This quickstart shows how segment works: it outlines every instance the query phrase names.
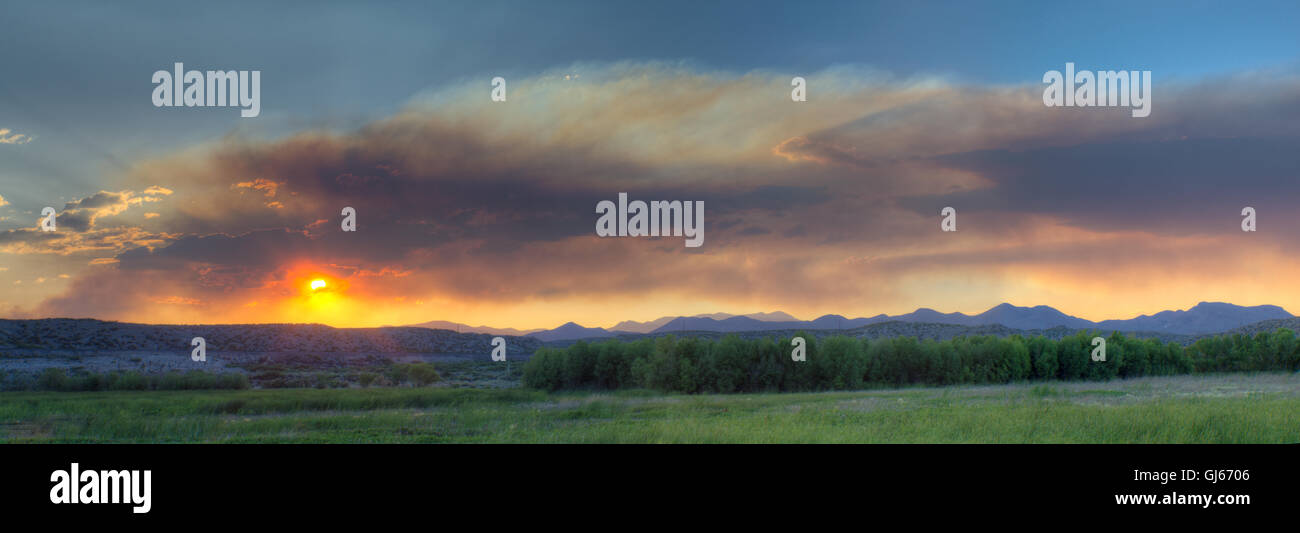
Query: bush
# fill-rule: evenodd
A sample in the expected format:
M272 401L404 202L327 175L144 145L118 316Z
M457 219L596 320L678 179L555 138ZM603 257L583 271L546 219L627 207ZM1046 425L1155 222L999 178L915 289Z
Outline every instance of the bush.
M426 386L441 380L441 376L436 370L433 364L424 362L420 362L409 365L408 373L413 381L418 385L422 386Z
M1043 380L1058 379L1059 367L1057 356L1057 344L1039 335L1029 340L1027 346L1030 356L1034 379Z
M1058 363L1060 371L1059 378L1068 381L1081 380L1087 377L1092 348L1090 340L1092 336L1083 331L1075 335L1061 339L1057 345Z
M69 380L64 369L58 368L46 368L40 375L37 381L38 388L42 390L60 391L67 390Z
M247 375L242 373L227 373L221 374L218 379L217 388L224 389L230 389L239 390L248 389L252 386Z
M118 377L113 383L110 388L112 390L146 390L148 387L148 380L142 375L136 372L126 372Z
M597 354L590 344L584 341L580 341L570 346L562 363L563 377L565 388L580 388L591 385L595 380L595 371Z
M707 390L714 392L729 393L744 390L748 384L749 363L745 343L734 335L729 335L720 341L708 346L703 357L702 376Z
M544 347L537 350L529 359L525 365L523 375L523 383L526 387L547 390L557 390L563 386L563 360L565 353L549 347Z
M1088 380L1097 381L1107 381L1118 376L1121 366L1126 358L1124 338L1120 333L1116 332L1109 337L1105 339L1105 361L1091 361L1092 351L1098 347L1092 345L1091 337L1089 341L1088 364L1086 376Z
M409 370L409 366L404 364L391 364L385 370L384 375L389 381L395 385L405 384L410 379Z

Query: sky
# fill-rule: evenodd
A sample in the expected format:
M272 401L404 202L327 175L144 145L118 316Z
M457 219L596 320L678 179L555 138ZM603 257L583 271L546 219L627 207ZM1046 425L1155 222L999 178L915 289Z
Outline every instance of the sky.
M782 310L797 316L899 314L921 307L975 314L1000 303L1050 306L1090 320L1125 318L1212 301L1300 309L1300 214L1300 43L1295 2L1093 2L1086 10L1047 2L229 2L214 4L72 2L7 4L0 30L0 318L81 317L149 323L320 323L347 327L411 324L434 320L545 329L571 320L591 327L671 315ZM152 75L178 62L188 69L261 71L261 115L243 119L234 108L154 107ZM1126 108L1045 107L1043 76L1069 62L1084 70L1152 71L1152 114L1135 119ZM705 202L705 239L699 248L686 247L683 238L598 237L596 207L623 192L632 199ZM341 231L342 207L356 209L357 232ZM956 208L957 232L941 231L942 208ZM791 79L807 80L807 102L791 101ZM507 80L507 101L491 101L492 77ZM1240 231L1245 206L1257 210L1257 232ZM57 231L39 230L45 206L57 210Z

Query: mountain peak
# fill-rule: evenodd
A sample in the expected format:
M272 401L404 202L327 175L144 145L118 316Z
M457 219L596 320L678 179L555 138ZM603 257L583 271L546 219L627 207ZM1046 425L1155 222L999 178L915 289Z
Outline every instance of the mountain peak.
M835 319L847 319L844 316L836 314L827 314L819 317L814 320Z
M556 341L611 337L615 335L602 328L590 328L584 327L574 322L570 321L554 329L530 333L529 336L545 341Z

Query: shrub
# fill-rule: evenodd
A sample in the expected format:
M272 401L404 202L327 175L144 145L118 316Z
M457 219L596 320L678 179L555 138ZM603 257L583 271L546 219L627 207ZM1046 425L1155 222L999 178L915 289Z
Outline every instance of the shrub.
M148 387L148 381L143 375L132 371L121 374L111 387L112 390L146 390Z
M68 378L64 369L58 368L47 368L39 376L37 383L39 389L57 391L66 389L68 385Z
M564 353L552 348L544 347L536 351L529 359L525 365L523 375L523 382L526 387L547 390L557 390L563 386L563 363Z
M220 375L218 379L217 388L224 389L234 389L236 390L249 389L251 385L248 376L242 373L226 373Z
M712 392L732 393L742 390L746 387L748 380L749 366L746 356L748 346L735 335L729 335L720 341L708 346L703 357L702 374L706 389Z
M590 344L584 341L580 341L569 347L567 354L562 363L563 377L566 388L580 388L589 386L594 383L597 354Z
M1027 346L1030 355L1033 372L1033 378L1041 380L1057 379L1059 371L1059 366L1057 356L1057 343L1042 336L1036 336L1028 341Z
M1062 339L1058 344L1058 362L1060 370L1059 379L1070 381L1084 379L1087 375L1092 346L1090 341L1092 337L1085 332L1081 332L1075 335Z
M408 372L414 382L421 386L426 386L441 380L441 376L436 370L433 364L424 362L418 362L410 365Z
M395 385L399 385L407 382L410 378L409 371L409 366L404 364L392 364L387 367L384 373L386 378Z

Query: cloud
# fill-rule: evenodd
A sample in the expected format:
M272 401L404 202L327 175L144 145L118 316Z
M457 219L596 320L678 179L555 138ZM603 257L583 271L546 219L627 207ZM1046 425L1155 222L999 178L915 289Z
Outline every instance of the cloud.
M1111 231L1140 228L1172 236L1194 233L1239 234L1240 209L1250 205L1268 216L1275 228L1300 226L1294 207L1300 199L1295 177L1300 176L1300 161L1293 155L1300 151L1300 137L1266 138L1233 137L1097 143L1016 151L1002 149L963 153L939 158L946 166L989 177L992 187L908 198L902 204L928 214L941 205L959 205L969 212L989 211L1052 215L1074 226ZM1270 232L1281 242L1293 241L1287 232Z
M41 231L39 219L28 227L0 231L0 252L12 254L54 254L65 255L85 253L117 253L135 248L159 246L175 236L164 232L152 232L137 226L122 224L104 227L102 221L119 216L132 207L158 202L173 192L164 188L152 187L138 193L128 190L114 192L100 191L87 197L67 202L55 216L56 231Z
M0 234L0 250L18 254L106 252L61 295L38 304L38 313L146 320L245 321L319 320L339 324L409 323L428 320L424 300L498 324L514 316L518 327L544 325L560 311L605 318L611 308L662 314L695 305L779 308L797 314L894 312L948 303L977 311L1016 295L1085 315L1100 308L1145 310L1156 291L1182 298L1219 291L1254 296L1258 273L1245 257L1295 261L1294 239L1279 229L1300 223L1287 208L1300 198L1295 154L1300 131L1300 84L1293 72L1246 75L1159 86L1152 117L1134 120L1125 110L1045 108L1039 87L966 86L929 78L899 79L867 69L840 67L809 75L810 101L789 102L789 77L764 71L742 74L697 70L668 62L567 66L578 80L551 73L511 81L508 102L491 103L479 84L458 85L422 96L401 112L350 132L306 131L270 141L232 135L210 145L132 164L124 191L102 191L64 206L57 238L29 228ZM680 238L602 239L594 236L595 205L622 192L633 199L702 201L706 204L705 246L689 250ZM317 275L340 279L339 303L329 310L309 307L301 292L302 280ZM1236 228L1241 204L1261 208L1260 235L1244 235ZM958 233L939 232L939 210L951 204L960 212ZM104 224L147 202L151 209L132 224ZM357 233L339 230L344 206L357 210ZM1300 286L1288 282L1270 294L1300 299Z
M9 144L18 145L30 143L33 137L23 134L18 134L7 128L0 128L0 144Z

